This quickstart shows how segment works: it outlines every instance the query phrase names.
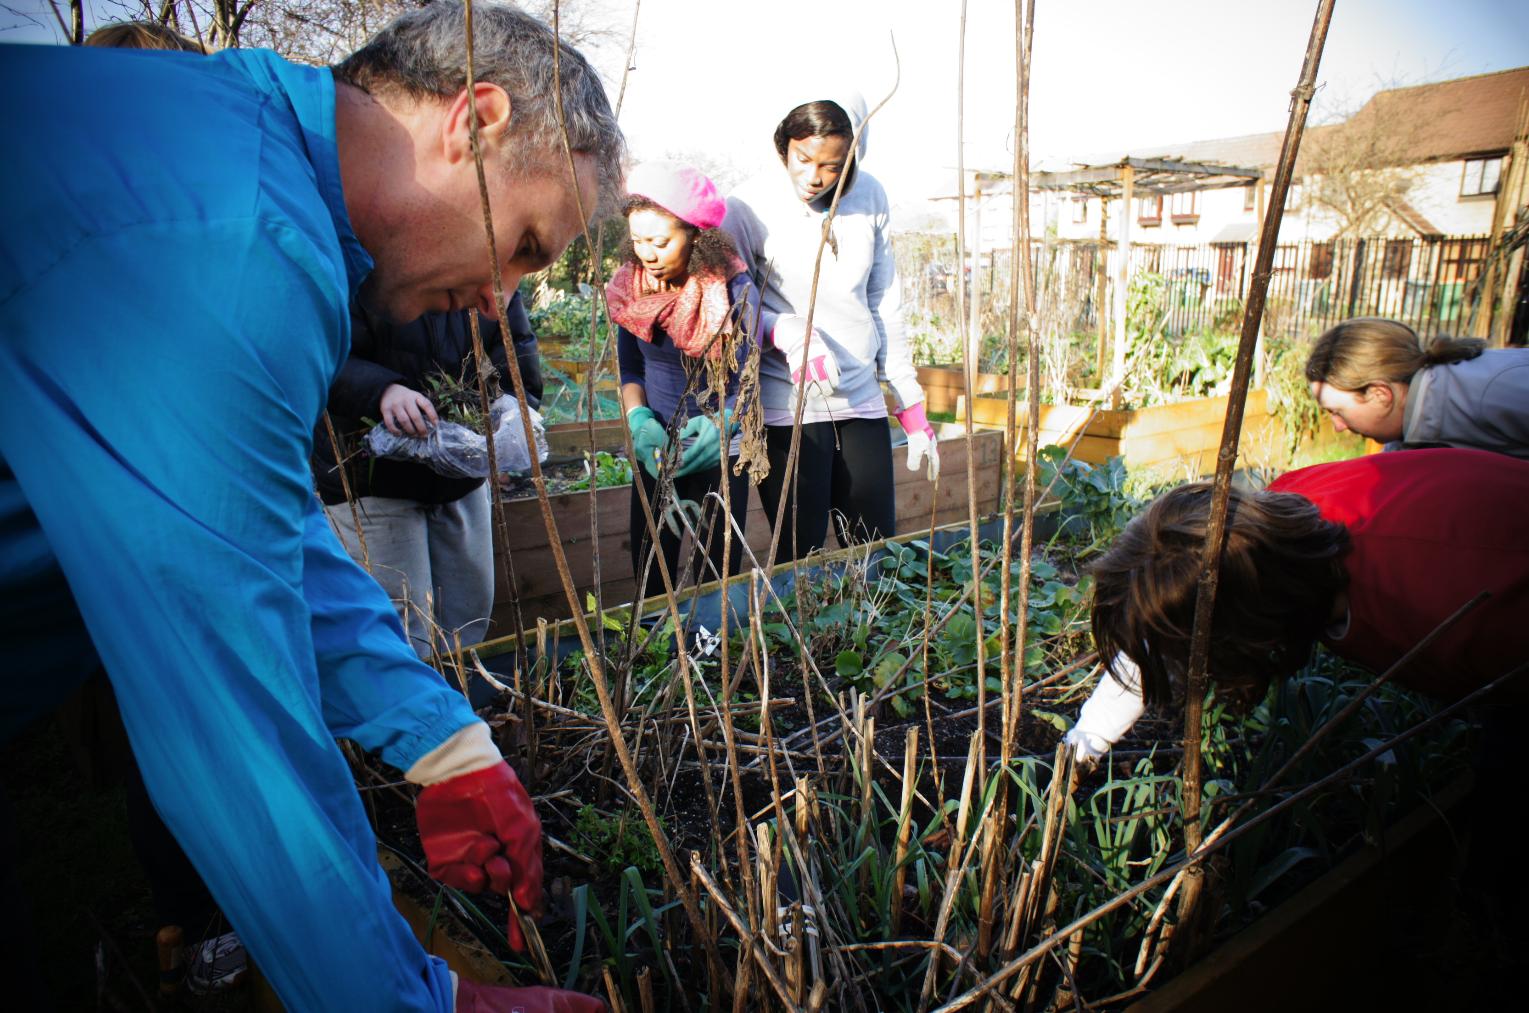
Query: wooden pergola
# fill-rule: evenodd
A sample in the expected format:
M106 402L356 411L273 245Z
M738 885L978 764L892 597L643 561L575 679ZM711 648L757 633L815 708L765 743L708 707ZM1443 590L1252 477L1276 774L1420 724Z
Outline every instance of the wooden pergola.
M1034 172L1029 176L1032 189L1067 192L1123 202L1121 218L1113 306L1114 326L1112 385L1104 382L1104 326L1101 318L1098 371L1102 388L1114 387L1117 400L1125 367L1125 335L1128 273L1132 220L1130 201L1143 194L1159 196L1256 185L1258 221L1263 222L1263 171L1259 169L1189 162L1172 159L1145 159L1125 157L1116 163L1085 167L1065 172ZM1101 216L1101 257L1106 234L1107 210Z

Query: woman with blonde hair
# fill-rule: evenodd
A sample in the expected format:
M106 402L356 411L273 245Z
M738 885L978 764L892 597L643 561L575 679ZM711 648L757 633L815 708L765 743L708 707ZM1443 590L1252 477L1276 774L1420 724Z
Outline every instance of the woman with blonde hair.
M84 45L94 47L151 50L181 51L204 55L209 52L203 44L185 36L165 25L152 21L128 21L108 24L95 29L84 41Z
M1482 340L1440 335L1424 339L1403 322L1379 317L1358 317L1339 324L1320 336L1306 362L1305 376L1320 407L1331 416L1336 432L1352 431L1398 450L1421 446L1473 448L1529 459L1529 348L1487 350Z

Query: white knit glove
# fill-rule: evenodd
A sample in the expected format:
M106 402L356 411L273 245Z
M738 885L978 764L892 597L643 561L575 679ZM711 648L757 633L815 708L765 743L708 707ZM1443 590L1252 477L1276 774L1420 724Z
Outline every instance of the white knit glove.
M812 339L807 361L803 365L803 352L807 342L807 318L792 314L780 314L772 334L772 344L785 355L794 386L808 396L823 399L831 397L837 387L840 371L835 357L826 340L817 328L812 328Z
M1141 694L1139 669L1130 659L1122 655L1115 658L1114 665L1125 685L1105 671L1101 676L1095 690L1081 710L1077 723L1064 737L1064 741L1075 746L1075 759L1080 760L1097 758L1107 752L1140 718L1145 709Z
M916 472L922 463L927 463L927 479L933 483L938 478L940 462L936 435L927 418L923 403L921 402L894 414L900 425L907 434L907 469Z
M918 470L921 457L926 465L926 475L929 481L936 481L939 475L940 461L937 443L932 430L920 430L908 434L908 470L913 471Z

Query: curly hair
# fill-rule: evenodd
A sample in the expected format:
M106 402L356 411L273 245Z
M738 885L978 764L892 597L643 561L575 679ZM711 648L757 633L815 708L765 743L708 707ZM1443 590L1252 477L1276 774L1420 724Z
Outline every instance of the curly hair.
M736 243L731 233L720 227L702 229L679 218L647 197L632 195L627 197L623 209L623 216L629 218L631 214L641 211L655 211L678 224L693 239L688 270L690 274L700 276L714 275L728 278L732 276L733 261L737 256ZM626 252L627 261L640 265L635 249L628 242Z
M1434 365L1445 365L1478 357L1487 345L1482 339L1458 339L1443 334L1424 340L1409 326L1399 321L1378 317L1359 317L1340 323L1322 334L1315 343L1305 365L1305 378L1310 382L1327 384L1344 391L1359 392L1376 383L1408 383L1419 370Z
M1344 525L1324 519L1313 502L1297 494L1273 492L1245 493L1233 488L1228 511L1226 541L1211 632L1209 674L1219 689L1245 691L1261 696L1272 678L1285 676L1301 665L1328 623L1332 605L1348 579L1340 559L1350 546ZM1112 548L1089 568L1096 581L1091 625L1099 654L1110 664L1121 653L1139 665L1145 703L1156 706L1173 700L1186 672L1211 496L1211 482L1196 482L1171 489L1130 522Z

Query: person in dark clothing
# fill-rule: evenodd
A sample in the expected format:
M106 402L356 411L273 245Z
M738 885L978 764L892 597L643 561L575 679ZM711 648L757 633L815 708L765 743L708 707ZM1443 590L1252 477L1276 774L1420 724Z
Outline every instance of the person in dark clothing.
M493 555L489 490L484 479L447 477L420 463L363 456L354 452L371 419L396 434L424 436L439 419L426 393L432 376L444 375L474 387L477 381L468 313L428 314L400 326L353 304L351 351L329 393L328 415L334 426L334 439L322 422L315 432L314 475L327 514L350 555L368 568L393 600L412 646L423 659L432 653L431 624L442 632L442 650L480 642L486 635L493 602ZM528 398L538 406L543 388L536 340L518 290L510 301L506 319ZM508 393L513 393L499 322L479 317L480 338ZM346 458L344 481L336 464L336 441ZM356 508L346 501L346 480Z
M630 257L607 285L607 302L617 325L623 403L637 456L630 517L634 571L643 598L665 593L660 567L648 564L651 543L637 483L641 483L657 520L666 512L674 523L659 523L659 544L672 580L678 585L683 513L697 540L687 574L695 584L735 574L741 569L742 541L735 531L728 559L722 511L710 494L721 489L726 476L729 507L741 530L747 511L749 479L736 473L740 438L734 421L741 366L749 357L750 341L738 339L730 362L727 345L736 324L753 325L758 298L728 233L718 227L726 208L707 176L678 162L656 161L637 166L629 176L626 214L632 238ZM658 478L668 453L680 451L671 495L661 496ZM722 389L714 390L712 365L720 365L727 378ZM721 428L729 432L727 454L723 455ZM704 414L703 408L726 419L722 425Z

